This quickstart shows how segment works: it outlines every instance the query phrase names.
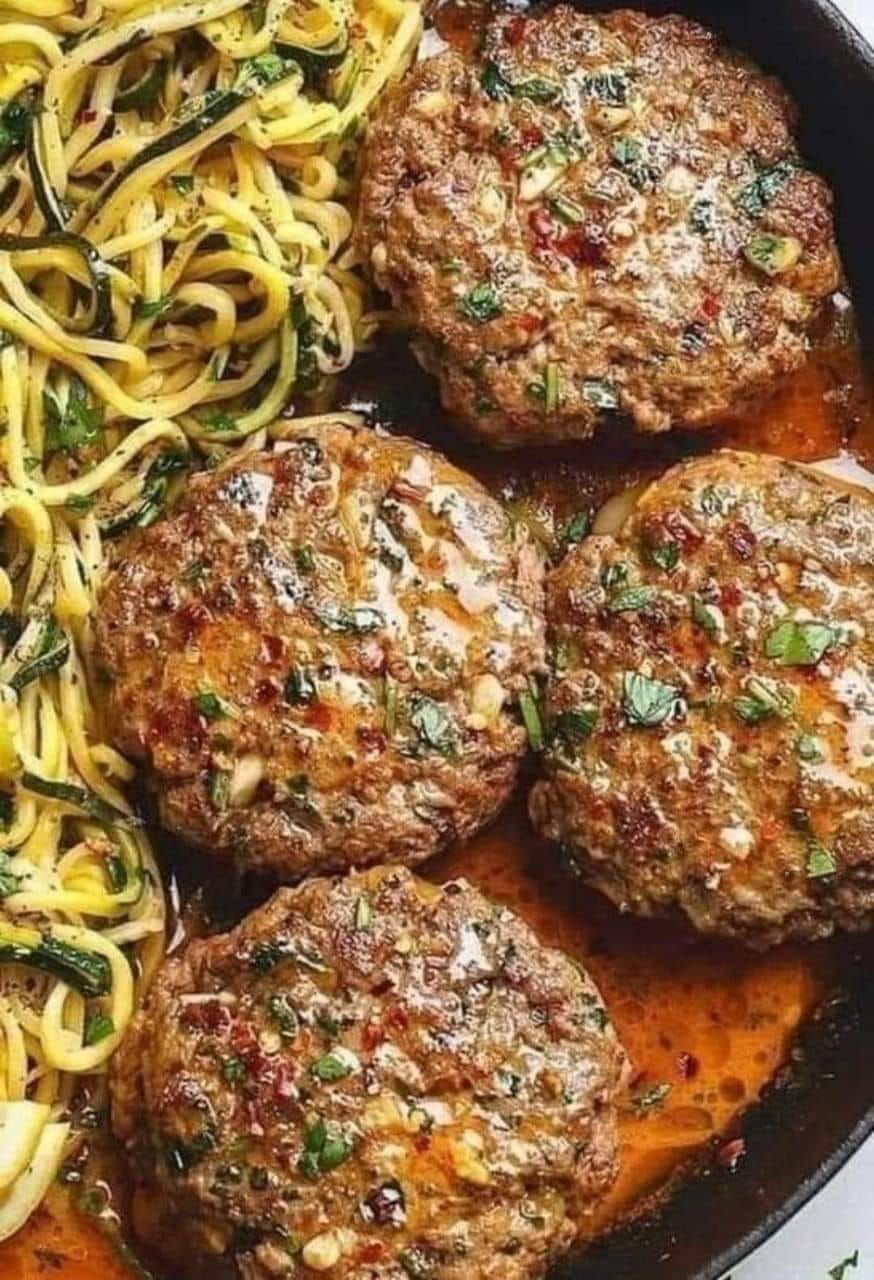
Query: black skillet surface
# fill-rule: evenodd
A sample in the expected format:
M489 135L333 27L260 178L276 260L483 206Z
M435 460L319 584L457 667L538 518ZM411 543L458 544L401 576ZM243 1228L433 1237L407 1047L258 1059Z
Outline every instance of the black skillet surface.
M569 1259L554 1275L559 1280L717 1280L766 1239L827 1182L874 1129L874 984L869 975L874 952L870 946L850 949L840 994L828 1001L797 1042L791 1066L743 1120L746 1153L733 1170L714 1161L680 1187L657 1214L621 1229L579 1257ZM841 247L867 349L874 353L874 253L872 247L874 179L870 133L874 112L874 53L828 0L636 0L610 4L610 0L584 0L580 7L595 9L638 7L653 13L679 11L717 30L783 80L801 106L801 145L809 161L829 179L836 194ZM430 435L421 425L434 415L436 400L426 380L412 372L412 362L399 353L378 359L369 375L366 362L348 379L346 404L371 410L376 418ZM501 461L483 459L483 450L455 446L453 459L485 477ZM688 453L690 442L676 440L657 446L658 457L641 458L642 469L669 462L675 448ZM598 470L607 486L616 458L605 457L602 440ZM616 451L628 467L628 451L636 452L633 440L625 440Z

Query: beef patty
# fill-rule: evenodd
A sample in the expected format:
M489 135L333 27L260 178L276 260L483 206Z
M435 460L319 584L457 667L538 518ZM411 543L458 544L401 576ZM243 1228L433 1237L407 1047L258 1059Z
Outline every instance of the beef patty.
M759 945L829 935L836 924L852 930L874 921L874 496L775 458L725 452L676 466L646 491L616 536L592 536L567 556L547 585L553 673L547 690L545 776L530 796L531 817L542 832L563 843L585 877L626 910L647 915L684 913L697 929Z
M796 111L784 90L741 55L721 48L715 35L680 16L656 18L628 11L592 16L561 5L536 19L504 13L490 21L481 52L469 60L453 50L423 61L387 95L371 127L361 195L359 242L379 281L411 326L419 359L439 378L444 404L476 435L499 447L588 436L601 416L620 411L646 432L718 422L804 361L811 325L840 277L828 187L800 160L793 135Z
M525 1280L543 1275L548 1262L573 1242L575 1220L594 1205L613 1179L616 1164L615 1099L624 1059L597 991L586 975L559 952L542 947L524 923L462 882L437 888L398 868L381 868L339 880L315 880L277 895L230 934L196 942L165 964L112 1065L113 1124L133 1163L136 1229L184 1271L223 1259L248 1280L306 1276L323 1271L357 1280Z
M96 633L99 657L110 678L109 717L118 748L147 764L165 825L211 853L288 878L385 859L412 864L488 822L510 793L526 743L515 700L529 673L543 668L542 572L539 554L480 485L422 444L332 424L193 480L180 504L161 523L134 537L104 587Z

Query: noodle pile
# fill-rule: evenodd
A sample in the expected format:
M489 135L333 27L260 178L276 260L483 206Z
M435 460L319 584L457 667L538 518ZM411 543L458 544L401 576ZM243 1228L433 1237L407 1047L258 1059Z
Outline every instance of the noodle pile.
M82 1075L101 1075L164 951L165 903L152 851L124 792L134 770L104 739L91 621L113 537L156 520L193 465L218 465L234 447L260 447L307 396L314 408L329 377L344 369L376 329L349 244L358 143L368 111L386 82L406 68L422 31L416 0L198 0L194 3L124 0L1 0L0 5L0 354L2 567L0 571L0 1240L13 1233L38 1204L75 1142L69 1114Z

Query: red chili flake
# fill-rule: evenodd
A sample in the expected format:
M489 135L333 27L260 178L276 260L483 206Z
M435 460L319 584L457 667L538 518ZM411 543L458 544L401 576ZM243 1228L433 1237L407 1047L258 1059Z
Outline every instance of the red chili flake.
M371 994L377 997L383 996L390 992L393 988L392 980L386 978L371 988Z
M228 1009L217 1000L185 1005L180 1016L183 1024L189 1027L214 1033L224 1029L230 1024L231 1019Z
M720 604L725 607L736 607L743 601L743 593L740 588L733 584L726 584L721 587L720 592Z
M512 46L516 46L523 40L527 26L527 20L522 15L517 15L510 20L505 28L504 35L505 42Z
M171 705L160 708L150 718L147 736L150 742L161 742L171 738L191 751L196 752L202 749L205 743L207 734L207 723L199 713L193 701L181 699Z
M431 1137L427 1134L418 1134L414 1140L413 1145L418 1152L423 1153L427 1151L431 1145Z
M681 1079L686 1080L690 1080L694 1078L698 1075L700 1068L699 1060L695 1056L688 1052L683 1052L678 1055L676 1062L677 1071Z
M211 619L210 612L202 602L194 600L187 603L179 609L176 616L183 633L186 643L194 638L199 632Z
M779 836L780 824L775 820L767 817L763 822L760 829L760 839L765 843L771 843Z
M373 1241L362 1246L356 1253L356 1261L363 1264L370 1264L379 1262L383 1259L385 1252L385 1247L380 1241Z
M529 332L533 332L540 328L541 324L541 319L536 313L526 313L519 314L517 321L520 327Z
M98 112L93 109L84 109L78 113L77 119L78 123L83 124L92 123L98 119Z
M275 700L279 692L277 685L269 679L259 682L254 691L254 698L257 703L261 705L266 705Z
M747 524L739 520L729 525L726 531L726 540L737 557L742 560L749 560L754 553L757 543L756 536Z
M307 724L320 730L326 731L330 729L332 724L333 718L331 710L328 706L321 702L313 702L307 706L305 717Z
M367 1023L363 1029L362 1034L362 1046L365 1052L372 1052L385 1038L385 1033L381 1025L374 1023Z
M280 637L274 636L263 636L262 639L260 659L264 662L271 663L277 663L281 660L284 650L284 642Z
M734 1172L737 1168L741 1160L746 1154L746 1144L744 1138L738 1138L725 1143L720 1149L717 1154L718 1163L729 1171Z
M409 1024L409 1016L404 1006L399 1004L392 1004L386 1012L384 1019L385 1024L393 1030L402 1030L407 1028Z
M285 1104L295 1096L295 1089L291 1069L288 1063L283 1059L279 1059L274 1068L273 1094L276 1101L281 1104Z
M365 726L359 726L356 731L356 736L365 753L370 756L380 755L386 748L386 736L382 731Z
M557 252L579 266L597 267L604 265L606 258L606 239L602 229L595 225L587 225L586 227L570 232L554 242L554 247Z
M551 240L556 231L556 224L551 214L544 207L538 207L529 214L529 226L536 237L540 240L547 242Z
M722 310L722 301L716 296L708 293L702 300L700 308L700 313L703 318L709 321L712 321L718 318Z
M527 150L535 148L543 143L545 136L542 129L534 125L527 125L521 130L520 137L523 147Z
M699 531L681 511L673 510L666 513L662 518L662 523L673 539L685 550L694 551L703 543L703 536Z

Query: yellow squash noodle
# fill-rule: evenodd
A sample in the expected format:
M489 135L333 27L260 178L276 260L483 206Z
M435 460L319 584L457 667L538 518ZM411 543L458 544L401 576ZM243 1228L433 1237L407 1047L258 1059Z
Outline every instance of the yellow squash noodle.
M325 403L326 382L347 367L377 327L351 241L359 147L369 112L386 83L403 72L416 50L423 20L415 0L8 0L0 11L0 1117L6 1147L0 1166L0 1241L27 1219L77 1140L73 1105L85 1081L99 1081L165 951L166 906L159 869L128 788L135 772L107 740L92 638L98 595L119 535L158 519L194 469L283 437Z

